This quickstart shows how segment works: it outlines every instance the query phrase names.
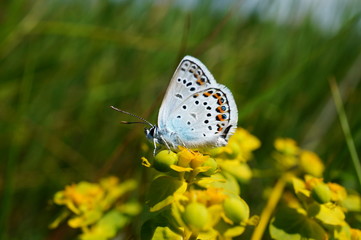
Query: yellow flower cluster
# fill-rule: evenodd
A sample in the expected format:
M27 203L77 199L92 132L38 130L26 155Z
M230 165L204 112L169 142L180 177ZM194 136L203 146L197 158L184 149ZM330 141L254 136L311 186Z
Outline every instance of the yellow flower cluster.
M327 232L322 229L321 233L325 238L330 237L333 239L359 239L350 237L353 236L357 236L360 232L359 230L353 229L346 223L345 214L348 211L360 211L361 199L359 195L348 195L345 188L335 183L325 183L322 178L316 178L306 174L304 181L295 177L293 179L293 187L298 199L300 200L301 204L297 205L289 205L290 207L294 207L298 213L302 213L314 226L314 228L327 229Z
M249 222L250 212L249 208L246 202L238 196L225 194L222 189L212 187L207 189L201 190L191 189L183 194L185 198L172 204L173 214L179 226L184 229L184 234L187 235L187 233L197 234L200 239L216 239L220 237L234 237L242 234Z
M109 177L103 179L98 183L81 182L77 184L73 184L65 187L65 189L56 193L54 197L54 203L58 205L64 205L68 211L66 215L62 215L52 223L51 228L57 227L57 226L64 218L68 218L68 225L73 228L81 228L83 232L79 238L84 240L91 239L108 239L115 236L118 230L123 227L129 220L129 216L134 216L140 212L140 204L133 202L124 203L120 204L119 201L125 193L135 189L137 186L136 181L130 180L120 183L117 177Z
M233 136L229 139L229 143L224 147L217 148L209 150L212 157L216 159L218 165L222 172L226 172L230 174L238 181L242 183L248 182L252 177L252 171L247 163L253 156L252 152L259 148L261 146L261 142L254 136L244 129L242 128L238 128Z
M293 139L285 138L279 138L274 141L274 146L277 151L273 155L273 156L277 162L279 168L284 170L288 170L296 167L304 173L309 174L316 177L321 177L324 170L324 166L321 159L313 152L307 150L301 149Z
M260 140L251 134L246 130L242 128L237 128L237 129L233 136L231 136L227 145L223 147L216 148L209 150L211 155L220 159L235 160L241 162L245 162L249 161L252 157L252 152L257 149L261 146Z
M247 162L252 156L252 152L260 146L259 140L243 129L237 129L236 133L231 137L227 146L215 149L201 150L208 154L204 154L199 150L192 150L180 146L178 152L167 150L160 151L155 157L151 165L147 159L142 159L144 167L153 167L162 174L152 181L148 197L148 202L151 212L165 212L157 216L168 215L169 229L158 226L153 235L154 240L158 234L172 236L172 234L180 235L185 239L217 239L217 237L230 238L241 235L245 229L246 225L255 224L255 217L250 218L250 211L246 202L238 196L240 191L236 179L249 179L251 175Z

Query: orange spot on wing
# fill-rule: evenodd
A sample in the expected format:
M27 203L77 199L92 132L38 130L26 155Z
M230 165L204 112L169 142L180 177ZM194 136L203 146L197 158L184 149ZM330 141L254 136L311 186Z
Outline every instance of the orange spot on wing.
M206 82L201 81L201 79L199 77L196 82L198 85L202 85Z
M226 119L225 114L220 114L216 116L216 120L221 121L225 121Z
M219 93L214 93L213 96L214 98L219 99L221 98L221 94Z
M206 92L202 94L204 95L203 96L207 97L211 96L211 93L210 92Z
M219 113L224 113L225 112L222 108L222 106L218 106L220 107L217 107L216 111L221 112Z

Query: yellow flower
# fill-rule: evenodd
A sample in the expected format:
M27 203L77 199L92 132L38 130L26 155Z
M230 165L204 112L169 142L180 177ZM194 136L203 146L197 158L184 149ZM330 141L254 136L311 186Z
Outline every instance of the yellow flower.
M114 176L109 176L111 177L104 178L100 180L100 186L104 188L104 189L111 190L115 188L119 183L119 179L118 178Z
M261 143L258 139L243 128L238 128L233 136L231 136L227 145L228 146L213 149L209 150L212 156L219 158L226 159L235 159L244 162L250 160L252 156L252 152L260 147Z
M275 141L274 145L277 150L278 151L287 155L296 155L298 154L300 150L298 146L297 145L296 141L292 140L294 139L286 138L277 138Z
M334 183L328 183L328 185L331 191L331 197L332 201L339 202L340 202L346 199L347 197L347 193L346 189L342 186L338 184Z
M220 204L228 197L223 193L223 189L219 188L213 188L211 187L205 190L191 190L183 194L192 202L198 202L208 207L216 204Z
M313 177L309 175L307 175L305 176L305 180L306 188L309 190L311 190L316 186L323 183L323 178L319 178Z
M94 209L99 201L104 195L104 191L99 185L86 182L81 182L78 184L74 184L66 187L64 191L61 191L55 194L54 202L59 205L65 205L72 211L76 214L80 214L81 212L86 211L90 209Z
M305 173L310 174L316 177L321 177L323 173L324 169L324 166L321 160L318 156L318 155L312 152L308 151L302 151L300 155L300 165L302 169L303 169Z
M350 229L351 231L351 240L361 240L361 230L352 228Z
M182 167L188 167L190 163L193 159L197 157L198 153L195 152L189 149L179 146L180 152L178 152L178 165Z
M203 155L202 153L188 149L183 147L179 147L180 151L179 153L178 151L178 166L171 166L172 169L180 172L185 171L194 171L203 172L207 171L210 167L202 167L203 164L209 159L209 155Z
M107 178L101 179L99 184L85 182L81 182L77 184L73 184L65 187L65 189L56 193L54 197L54 202L59 205L64 205L73 213L68 221L69 226L74 228L87 227L95 223L101 219L105 212L115 205L119 198L126 192L135 189L137 184L134 180L130 180L120 183L117 177L109 177Z

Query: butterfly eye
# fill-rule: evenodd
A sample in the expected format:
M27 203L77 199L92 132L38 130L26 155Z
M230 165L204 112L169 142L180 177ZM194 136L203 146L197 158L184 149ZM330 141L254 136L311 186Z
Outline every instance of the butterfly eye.
M152 129L146 129L146 130L147 135L149 135L153 137L155 136L156 129L155 128L155 127L150 128Z

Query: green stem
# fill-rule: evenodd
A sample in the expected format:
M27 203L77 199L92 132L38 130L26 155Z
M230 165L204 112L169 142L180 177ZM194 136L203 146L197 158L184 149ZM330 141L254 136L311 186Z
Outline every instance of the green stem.
M270 195L266 206L263 210L261 214L259 223L255 229L252 236L251 240L258 240L262 239L262 237L271 217L271 216L279 201L281 197L288 179L290 178L290 174L286 173L278 180L272 191Z
M360 186L361 188L361 167L359 158L356 149L355 144L353 140L345 111L343 105L341 96L336 82L335 79L330 79L329 81L333 98L335 103L339 118L342 130L345 136L345 138L351 157L357 176Z
M193 232L189 239L190 240L197 240L198 234L195 234Z

